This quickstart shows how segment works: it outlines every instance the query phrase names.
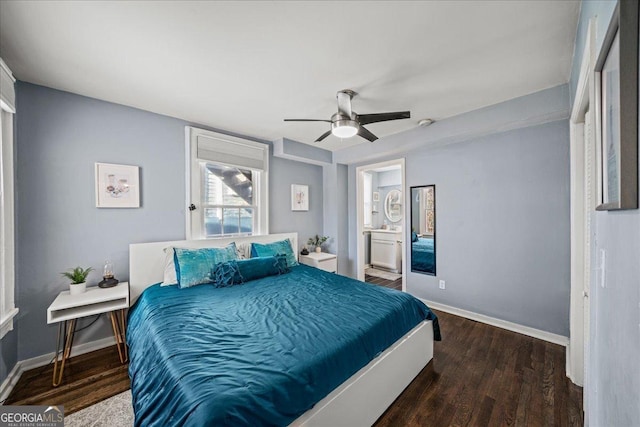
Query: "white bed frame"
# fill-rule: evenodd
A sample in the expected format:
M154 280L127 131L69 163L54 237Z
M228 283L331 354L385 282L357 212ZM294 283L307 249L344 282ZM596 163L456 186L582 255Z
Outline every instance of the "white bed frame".
M413 329L320 401L316 405L293 422L291 426L370 426L377 420L410 383L433 358L433 327L431 321L424 321ZM290 239L297 259L298 237L296 232L258 236L223 238L219 239L144 243L130 245L130 300L132 305L146 288L163 280L165 255L164 249L171 246L188 248L223 247L234 241L238 245L251 242L266 243L282 240L286 238Z

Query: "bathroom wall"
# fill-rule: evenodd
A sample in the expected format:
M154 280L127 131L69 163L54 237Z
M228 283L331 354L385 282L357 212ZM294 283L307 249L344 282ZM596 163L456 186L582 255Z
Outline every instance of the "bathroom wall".
M373 190L379 192L379 202L376 203L379 213L373 215L373 228L381 228L383 224L401 226L403 221L394 224L387 219L384 212L384 204L387 194L392 190L396 189L402 191L401 185L402 181L400 168L396 170L378 172L374 172L375 176Z

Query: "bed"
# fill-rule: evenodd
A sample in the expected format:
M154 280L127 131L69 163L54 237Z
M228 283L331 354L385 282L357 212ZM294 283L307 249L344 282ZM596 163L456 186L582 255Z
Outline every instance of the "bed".
M411 265L412 270L421 271L428 271L432 272L435 271L435 263L434 238L418 237L417 240L412 242Z
M130 373L136 425L371 425L432 358L434 333L438 339L437 319L424 304L407 294L377 287L303 265L292 267L290 273L258 279L238 286L221 288L205 285L184 289L156 285L162 280L163 249L169 246L182 247L224 246L229 242L291 240L297 248L297 234L286 234L206 241L163 242L131 245L130 287L132 300L136 301L130 310L127 339L130 349Z

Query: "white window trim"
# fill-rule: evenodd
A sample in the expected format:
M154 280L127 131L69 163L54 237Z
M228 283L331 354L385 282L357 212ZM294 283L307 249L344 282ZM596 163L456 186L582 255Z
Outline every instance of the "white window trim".
M4 62L0 59L0 109L0 135L2 155L2 163L0 167L0 211L2 211L0 229L0 339L13 329L13 320L19 311L15 306L15 266L14 215L14 183L13 142L14 138L13 127L13 115L15 111L15 94L13 86L15 80L11 72Z
M258 217L257 226L254 235L264 235L269 234L268 223L269 201L268 192L269 184L268 180L269 172L269 145L201 129L189 126L185 126L185 133L186 149L185 153L186 165L186 203L185 216L186 238L190 240L207 238L202 226L202 217L203 213L201 193L202 186L201 167L202 162L210 162L248 169L246 166L209 159L202 159L198 157L198 137L204 137L228 143L235 146L261 150L262 162L263 166L261 170L260 178L254 185L255 193L259 198L257 213ZM196 210L191 211L188 207L193 204Z

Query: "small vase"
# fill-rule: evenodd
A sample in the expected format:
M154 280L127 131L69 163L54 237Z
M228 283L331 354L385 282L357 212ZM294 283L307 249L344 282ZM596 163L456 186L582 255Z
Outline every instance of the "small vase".
M322 250L321 246L316 246L315 251L317 253L321 253L322 251Z
M83 293L86 291L86 282L82 282L84 283L74 284L70 284L70 295L75 295Z

